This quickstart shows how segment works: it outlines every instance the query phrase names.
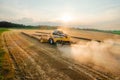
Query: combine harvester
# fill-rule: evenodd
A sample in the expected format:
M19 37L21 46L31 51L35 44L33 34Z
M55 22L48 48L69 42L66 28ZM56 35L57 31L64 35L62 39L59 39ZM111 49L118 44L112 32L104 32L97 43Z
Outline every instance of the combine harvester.
M71 43L70 36L69 36L62 31L60 30L56 30L51 33L37 32L41 34L39 34L40 40L41 43L46 42L50 43L51 44L57 44L55 43L64 44L70 44Z

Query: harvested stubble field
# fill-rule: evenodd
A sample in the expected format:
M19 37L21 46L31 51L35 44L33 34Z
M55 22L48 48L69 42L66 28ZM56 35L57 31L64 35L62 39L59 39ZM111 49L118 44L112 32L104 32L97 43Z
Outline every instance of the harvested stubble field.
M9 31L4 33L2 37L5 44L5 46L9 53L11 57L15 70L15 75L14 79L17 80L120 80L120 63L120 53L119 55L120 47L120 36L106 33L92 32L87 32L83 31L79 32L80 31L67 32L71 34L70 35L79 37L90 38L90 39L104 41L100 43L96 41L88 41L72 39L78 41L77 44L67 45L56 45L58 46L47 44L49 43L40 43L39 41L39 37L35 37L36 36L32 34L40 34L35 32L39 30L17 30ZM44 32L50 32L52 31L41 30ZM21 32L23 32L27 34L27 35L22 34ZM33 37L29 37L32 35ZM110 40L105 40L108 39Z

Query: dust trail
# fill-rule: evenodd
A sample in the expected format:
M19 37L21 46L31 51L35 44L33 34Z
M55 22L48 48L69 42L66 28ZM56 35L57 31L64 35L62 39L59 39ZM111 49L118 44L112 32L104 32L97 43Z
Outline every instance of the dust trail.
M63 56L74 59L75 61L86 64L93 64L91 65L93 68L104 69L108 71L118 73L120 70L120 43L119 41L117 42L113 40L106 40L102 42L101 43L94 41L87 42L83 44L80 43L74 44L70 46L59 46L59 45L57 46L59 50L63 53Z

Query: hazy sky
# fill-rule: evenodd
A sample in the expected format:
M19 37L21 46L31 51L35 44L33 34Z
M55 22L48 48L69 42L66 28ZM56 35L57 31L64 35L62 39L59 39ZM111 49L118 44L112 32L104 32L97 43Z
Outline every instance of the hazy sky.
M6 20L7 21L15 22L19 23L36 25L38 24L63 25L82 25L79 27L83 27L86 28L86 27L90 28L107 29L119 29L120 31L120 0L0 0L0 21ZM67 20L69 21L64 21Z

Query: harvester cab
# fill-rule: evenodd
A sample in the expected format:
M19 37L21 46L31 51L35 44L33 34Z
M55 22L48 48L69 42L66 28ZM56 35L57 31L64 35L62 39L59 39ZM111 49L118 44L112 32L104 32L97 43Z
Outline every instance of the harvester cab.
M62 31L60 30L57 30L53 31L50 35L50 36L49 40L48 40L50 44L59 43L61 44L70 43L70 36L69 36Z

